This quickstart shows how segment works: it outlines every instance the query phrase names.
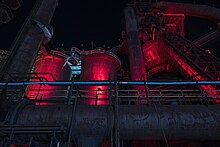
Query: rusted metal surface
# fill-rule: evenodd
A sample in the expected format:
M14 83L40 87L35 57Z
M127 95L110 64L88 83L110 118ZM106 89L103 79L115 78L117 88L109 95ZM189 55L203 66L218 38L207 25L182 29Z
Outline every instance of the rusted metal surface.
M131 79L134 80L145 80L147 79L146 74L145 63L142 49L141 44L139 37L138 29L138 25L135 12L133 8L132 7L128 7L124 10L126 25L126 29L128 45L129 54L130 70ZM133 86L132 89L136 89L143 90L146 88L143 86ZM146 101L141 101L141 103L146 103Z
M25 22L23 27L14 42L11 48L11 53L8 59L4 65L0 70L0 77L3 77L4 81L10 81L13 79L8 75L11 74L15 74L13 73L19 74L23 73L24 74L29 73L31 70L39 49L42 42L44 38L44 34L38 26L34 24L32 24L32 20L38 21L41 22L46 25L49 24L55 11L58 1L59 0L38 0L32 12L27 19L27 21ZM2 115L6 114L11 105L12 104L3 98L1 98L2 103L0 107L6 111L1 113L4 114Z
M108 135L112 124L109 113L113 113L107 109L109 109L108 107L100 106L99 107L93 106L95 107L84 105L86 106L77 106L76 110L77 108L76 115L72 117L74 117L72 134L72 140L76 137L94 137L94 138L98 137L102 139L106 138ZM53 105L49 106L44 106L40 107L36 106L28 106L24 109L22 111L20 114L19 113L16 121L15 119L15 124L20 125L25 125L23 126L36 124L37 125L47 125L51 124L56 125L61 125L64 127L68 127L69 124L71 120L72 113L72 106L60 105ZM14 120L11 120L12 125Z
M126 23L126 30L128 42L129 53L130 65L131 79L134 80L141 80L139 79L145 80L146 78L146 74L144 62L144 58L141 46L141 43L138 36L138 26L136 18L136 15L133 8L131 7L127 7L124 11Z
M32 67L38 51L43 40L44 36L44 34L38 26L34 24L30 24L32 20L40 22L44 24L44 25L48 25L50 22L52 18L56 8L58 1L59 0L37 0L36 4L25 25L17 39L12 47L12 53L6 66L6 72L9 73L25 73L23 74L30 72L30 71ZM5 76L5 80L9 80L7 76Z
M122 138L127 139L149 139L158 140L163 139L163 130L165 135L168 140L181 140L186 139L191 140L219 140L214 136L218 136L220 125L219 123L220 119L219 106L209 106L211 107L203 106L176 106L172 105L166 106L153 106L147 107L139 106L135 107L133 106L121 107L120 112L120 134Z
M119 106L119 129L120 139L126 140L143 139L163 140L164 136L162 130L168 140L219 140L220 136L220 106L216 105L206 106L181 106L169 105L148 106L134 105L132 106ZM105 139L110 136L110 132L113 128L114 117L113 110L110 106L88 106L78 105L76 113L74 117L74 121L71 140L82 138L94 138ZM16 111L17 115L10 119L11 124L24 126L33 125L62 125L64 128L68 126L71 116L71 112L72 106L59 105L53 106L27 106L21 112ZM38 134L39 138L46 138L44 134Z

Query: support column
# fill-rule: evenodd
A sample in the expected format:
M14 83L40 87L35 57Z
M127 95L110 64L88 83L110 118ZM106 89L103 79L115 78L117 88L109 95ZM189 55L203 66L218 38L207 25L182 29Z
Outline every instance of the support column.
M140 40L139 41L138 23L137 25L136 15L134 9L131 7L127 7L124 11L126 23L126 29L128 44L129 55L130 67L131 79L135 81L142 80L146 80L146 72L144 58ZM146 96L146 91L145 93L146 88L143 86L133 86L132 88L139 91L139 100L138 98L136 102L135 100L135 104L143 103L147 103Z
M140 80L142 77L142 80L146 80L146 72L144 62L143 54L142 50L141 45L138 34L138 26L134 9L131 7L127 7L124 11L126 23L126 30L127 34L129 55L130 65L131 79L134 80Z

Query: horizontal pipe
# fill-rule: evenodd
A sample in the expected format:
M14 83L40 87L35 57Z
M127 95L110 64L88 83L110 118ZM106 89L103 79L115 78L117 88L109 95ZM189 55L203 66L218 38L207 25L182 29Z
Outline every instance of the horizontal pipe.
M119 108L118 115L120 139L127 140L140 139L159 140L163 140L165 135L168 140L220 140L220 105L215 105L206 106L198 105L191 105L187 106L181 105L159 105L155 106L137 105L130 105L124 106L120 105ZM113 130L114 114L112 106L96 106L78 105L76 109L76 113L72 115L72 106L62 105L57 105L37 106L29 105L20 111L15 110L12 114L13 117L8 117L8 122L12 125L32 126L61 125L65 128L69 128L70 121L73 116L73 122L71 140L82 138L98 138L103 140L110 137L110 130ZM40 141L46 138L50 139L51 138L44 135L46 134L37 134ZM20 138L28 138L27 135L21 135Z
M42 85L46 84L51 85L110 85L115 84L115 82L101 81L94 81L90 82L86 81L70 82L60 81L62 82L0 82L0 86L16 86L33 85ZM141 81L132 81L128 82L117 82L118 84L123 85L220 85L220 81L181 81L183 82L177 81L165 81L157 82L151 81L153 82Z
M188 16L192 16L201 18L206 19L208 19L216 22L220 22L220 9L218 9L218 8L205 5L187 4L183 3L169 2L157 2L159 3L154 3L152 6L153 9L161 9L167 12L168 13L182 13Z

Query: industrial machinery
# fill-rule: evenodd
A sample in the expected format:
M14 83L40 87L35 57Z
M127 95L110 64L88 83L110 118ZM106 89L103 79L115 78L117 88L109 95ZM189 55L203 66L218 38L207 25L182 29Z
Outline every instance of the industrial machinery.
M218 29L199 39L194 43L185 38L184 21L186 16L194 16L204 19L210 19L218 23L220 19L220 10L209 6L168 2L140 2L130 3L124 10L126 30L122 30L122 40L118 50L108 50L101 48L83 51L74 47L68 52L61 49L52 49L49 53L45 47L52 37L53 31L49 24L59 0L38 0L34 8L9 52L1 51L0 58L1 81L0 86L1 109L0 114L0 147L7 147L102 147L162 147L174 147L178 146L199 147L211 146L216 147L220 145L220 68L220 60L209 52L201 47L219 35ZM129 71L123 66L125 62L129 62ZM129 61L122 58L120 54L129 57Z

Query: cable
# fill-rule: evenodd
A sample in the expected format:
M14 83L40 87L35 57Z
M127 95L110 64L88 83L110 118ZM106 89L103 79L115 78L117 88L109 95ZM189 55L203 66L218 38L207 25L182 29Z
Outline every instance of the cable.
M165 134L163 128L160 124L160 119L159 121L160 117L155 104L153 104L154 107L157 114L158 120L158 124L160 127L163 134L164 139L167 147L169 147L169 145Z

